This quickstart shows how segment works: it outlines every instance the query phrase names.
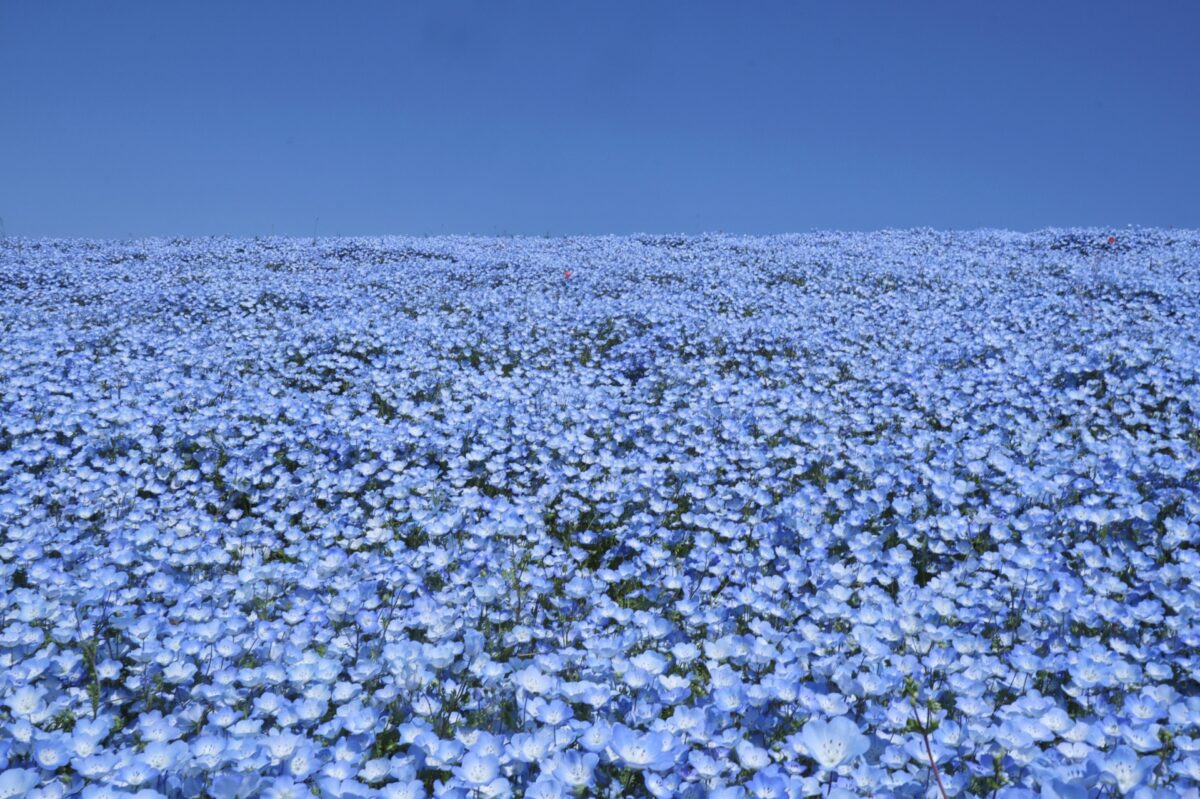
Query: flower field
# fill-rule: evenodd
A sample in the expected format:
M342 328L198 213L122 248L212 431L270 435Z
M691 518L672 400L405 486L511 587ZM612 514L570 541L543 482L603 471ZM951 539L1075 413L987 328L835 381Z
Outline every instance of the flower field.
M442 238L81 241L0 240L0 799L19 797L657 797L1200 797L1200 232L1059 230L1032 234L903 232L765 237Z

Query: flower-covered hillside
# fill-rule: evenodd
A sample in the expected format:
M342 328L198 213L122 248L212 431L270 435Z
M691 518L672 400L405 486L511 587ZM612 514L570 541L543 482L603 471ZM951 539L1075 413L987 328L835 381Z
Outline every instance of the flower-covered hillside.
M690 238L25 241L0 241L0 797L159 797L961 796L998 797L1197 796L1200 764L1200 233L1149 230L874 234Z

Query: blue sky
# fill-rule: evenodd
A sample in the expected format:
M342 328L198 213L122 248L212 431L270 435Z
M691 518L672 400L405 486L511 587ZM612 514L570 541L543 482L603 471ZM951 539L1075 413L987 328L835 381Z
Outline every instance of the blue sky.
M896 227L1200 226L1200 3L1192 2L511 2L51 2L0 1L0 212L8 235L68 236L440 233L537 234L730 231L751 233Z

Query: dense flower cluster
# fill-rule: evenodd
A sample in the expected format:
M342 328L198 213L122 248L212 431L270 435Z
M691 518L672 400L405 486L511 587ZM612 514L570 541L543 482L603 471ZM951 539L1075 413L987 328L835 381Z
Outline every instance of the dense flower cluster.
M1197 797L1200 769L1200 233L1128 230L1109 242L1108 231L670 238L41 241L0 241L0 797L558 797Z

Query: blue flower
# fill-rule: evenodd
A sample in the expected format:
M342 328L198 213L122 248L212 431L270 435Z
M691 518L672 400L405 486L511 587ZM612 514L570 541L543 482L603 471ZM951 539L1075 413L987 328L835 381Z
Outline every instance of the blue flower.
M748 741L744 740L738 742L735 748L739 762L744 770L751 771L757 771L769 765L771 761L770 755L768 751L752 744Z
M482 754L472 751L466 753L462 759L461 765L454 769L454 774L469 787L476 789L489 784L495 780L499 774L500 762L498 757L493 754Z
M1116 748L1104 758L1103 769L1107 779L1112 783L1123 793L1127 793L1142 783L1146 776L1159 762L1158 758L1153 756L1140 757L1133 749L1125 745L1121 745Z
M746 784L746 789L749 795L758 799L786 799L789 795L788 784L783 775L774 769L764 769L757 772Z
M806 723L801 732L801 739L810 754L825 771L833 770L844 763L866 752L870 745L869 740L848 717L840 716L827 722L819 719L813 719Z
M263 790L263 799L306 799L312 795L308 786L301 782L295 782L292 778L285 776L275 777Z
M427 795L423 782L415 780L403 780L383 786L380 790L381 795L386 799L426 799Z
M592 783L595 769L599 761L599 756L594 753L582 753L575 750L569 750L559 754L552 768L553 775L564 785L572 791L589 787Z
M541 777L531 784L525 794L528 799L565 799L572 795L566 785L552 777Z
M39 781L38 773L31 769L12 768L0 773L0 799L18 799L23 796L35 786Z
M663 733L649 732L640 734L623 725L615 725L610 746L616 758L623 766L637 770L664 770L672 767L678 756L678 752L670 736Z
M585 729L579 739L579 745L591 752L599 752L604 750L610 743L613 737L614 729L610 725L598 721Z
M746 792L745 788L738 786L723 786L713 788L707 792L708 799L744 799Z
M45 739L34 743L32 750L33 757L38 766L47 771L55 771L68 763L69 755L63 741L56 739Z

